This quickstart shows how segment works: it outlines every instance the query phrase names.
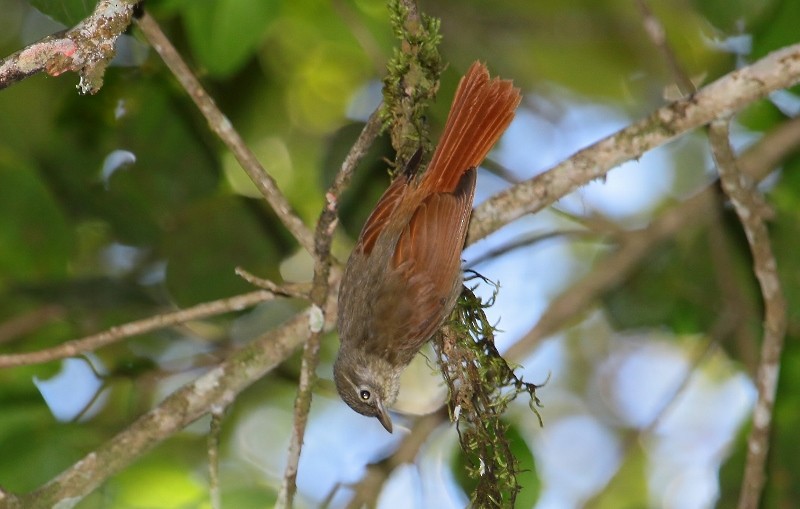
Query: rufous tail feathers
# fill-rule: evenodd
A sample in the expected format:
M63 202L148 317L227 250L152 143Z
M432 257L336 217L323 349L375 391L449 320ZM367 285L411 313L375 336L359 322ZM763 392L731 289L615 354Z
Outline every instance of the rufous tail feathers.
M521 100L520 90L514 87L511 81L495 78L491 80L487 69L482 63L475 61L459 83L442 135L420 186L429 192L452 192L456 187L462 175L471 168L479 166L487 154L509 125Z

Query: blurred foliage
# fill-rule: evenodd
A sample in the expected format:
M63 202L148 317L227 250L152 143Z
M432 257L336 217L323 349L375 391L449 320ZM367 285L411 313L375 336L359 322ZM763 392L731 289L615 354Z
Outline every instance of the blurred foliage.
M53 306L61 312L0 338L2 353L37 350L162 312L250 290L232 271L238 265L269 279L310 276L310 263L257 194L157 57L150 51L140 63L110 67L99 95L77 96L75 75L33 77L0 92L0 328L16 318ZM308 225L318 218L324 192L366 119L380 100L380 83L396 44L386 4L372 0L222 0L154 0L147 5ZM560 2L439 0L421 3L421 10L441 20L443 72L438 98L425 117L432 133L439 132L460 74L475 58L487 62L493 74L511 78L531 92L560 93L602 103L638 118L660 105L671 81L666 66L644 32L635 3L627 0L567 0ZM171 390L192 378L232 348L292 313L295 303L276 303L136 338L99 350L91 361L102 383L95 407L80 422L58 422L31 381L59 375L61 363L0 370L0 485L15 492L33 489L112 436ZM744 368L755 365L761 300L750 270L750 253L734 216L724 209L713 229L695 225L668 242L599 303L617 330L665 329L679 334L719 332L723 348ZM650 3L687 73L711 81L739 65L798 40L800 4L797 0L654 0ZM767 198L776 213L770 225L782 280L789 303L790 331L781 377L765 507L794 507L800 498L800 466L793 437L800 420L800 355L797 346L800 318L800 258L796 255L800 226L800 157L793 157L769 183ZM162 445L87 498L79 507L206 507L204 429L200 426ZM48 33L76 23L95 6L92 0L0 0L0 54L8 55ZM372 148L343 197L335 254L343 260L388 179L386 161L395 159L386 135ZM224 507L263 507L273 503L276 472L253 466L229 448L223 468ZM592 501L592 507L650 507L646 451L633 446L609 484ZM297 375L297 358L244 394L224 425L230 436L252 408L289 408ZM539 422L514 414L506 423L510 447L520 465L518 507L533 507L544 489L528 438ZM720 507L731 507L738 497L747 433L742 429L720 474ZM738 119L753 133L765 133L793 113L767 100L752 104ZM606 354L598 339L593 349L570 351L574 379L564 385L591 385L590 367ZM738 314L751 341L717 327L721 312L730 309L730 288L748 311ZM676 183L707 168L701 154L691 154L674 149ZM545 397L545 420L575 402ZM111 153L128 150L136 159L118 167L104 167ZM458 452L453 466L463 487L465 458ZM323 377L335 349L323 344ZM282 440L270 435L274 455L284 455ZM140 36L134 27L121 44L133 44ZM533 111L547 121L561 113ZM528 161L520 173L540 166L539 161Z
M629 439L631 444L623 462L618 472L611 480L608 486L603 490L602 495L586 504L587 509L632 509L642 507L642 503L650 498L647 488L648 481L647 476L648 472L647 457L646 451L635 441L635 437L631 435Z
M66 25L71 26L76 24L91 13L97 3L97 0L31 0L30 4L55 20Z

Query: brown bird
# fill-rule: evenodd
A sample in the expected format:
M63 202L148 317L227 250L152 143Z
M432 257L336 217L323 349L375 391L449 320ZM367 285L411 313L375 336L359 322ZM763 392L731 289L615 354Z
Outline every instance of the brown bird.
M340 396L356 412L378 419L388 432L392 432L392 422L386 409L396 401L401 373L424 344L439 328L454 306L462 285L460 260L472 207L477 167L511 122L522 96L509 80L491 79L485 66L476 61L460 81L440 140L426 172L418 179L411 172L397 177L384 193L365 224L347 264L340 288L338 322L341 345L334 367L334 379Z

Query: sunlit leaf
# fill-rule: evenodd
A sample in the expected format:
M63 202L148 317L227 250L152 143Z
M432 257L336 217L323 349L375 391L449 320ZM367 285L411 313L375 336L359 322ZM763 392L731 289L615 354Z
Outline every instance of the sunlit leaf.
M114 482L113 498L120 506L135 509L148 509L154 507L165 509L180 509L186 507L206 509L211 507L207 489L193 474L190 468L187 468L186 461L175 461L174 456L166 454L162 452L136 464L126 470Z
M269 23L278 13L280 2L276 0L228 0L216 1L203 0L194 2L185 9L184 13L188 37L193 49L195 56L207 72L222 77L229 75L239 69L247 59L251 58L256 47L263 37Z

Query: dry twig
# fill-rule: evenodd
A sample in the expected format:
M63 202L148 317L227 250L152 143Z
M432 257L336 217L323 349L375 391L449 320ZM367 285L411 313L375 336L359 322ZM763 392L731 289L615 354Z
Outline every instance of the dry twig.
M342 165L326 195L327 205L323 210L318 221L315 236L315 268L311 292L312 310L319 313L319 326L311 322L311 334L304 347L298 391L294 407L294 416L286 469L278 498L277 507L292 507L296 488L296 480L300 455L311 403L313 385L316 378L316 370L319 360L319 352L325 302L338 292L332 291L329 280L332 257L330 251L333 234L337 223L338 201L340 193L346 188L355 169L380 132L380 119L376 111L370 117Z
M69 341L54 347L33 352L25 353L0 355L0 368L43 363L75 356L96 350L125 338L141 334L198 319L234 311L238 311L262 302L273 299L275 294L265 290L259 290L250 293L200 304L193 307L170 313L160 314L144 319L113 327L105 331L89 336Z
M751 250L755 275L759 283L764 303L764 326L760 361L756 376L758 395L753 415L753 425L748 441L748 453L738 508L743 509L754 509L758 507L765 482L765 468L769 444L769 435L779 376L780 362L787 325L786 304L777 272L777 267L765 221L768 211L752 180L738 168L735 156L729 142L728 119L712 122L709 133L713 153L719 172L723 190L729 198L740 220Z

